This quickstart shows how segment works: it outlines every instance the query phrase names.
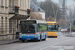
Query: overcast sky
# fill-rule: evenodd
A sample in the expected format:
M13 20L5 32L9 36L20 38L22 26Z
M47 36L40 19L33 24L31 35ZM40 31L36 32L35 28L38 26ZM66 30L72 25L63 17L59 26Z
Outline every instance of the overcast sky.
M67 5L71 5L71 7L74 3L75 6L75 1L71 0L67 0ZM59 3L59 0L52 0L53 2L58 3ZM45 1L43 0L37 0L40 1Z

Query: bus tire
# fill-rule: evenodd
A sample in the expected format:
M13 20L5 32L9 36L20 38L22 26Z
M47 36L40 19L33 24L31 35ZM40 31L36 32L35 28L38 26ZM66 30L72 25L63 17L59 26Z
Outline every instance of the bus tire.
M25 42L25 40L22 40L22 42Z
M40 40L38 41L42 41L41 36L40 34Z
M35 40L37 42L41 40Z

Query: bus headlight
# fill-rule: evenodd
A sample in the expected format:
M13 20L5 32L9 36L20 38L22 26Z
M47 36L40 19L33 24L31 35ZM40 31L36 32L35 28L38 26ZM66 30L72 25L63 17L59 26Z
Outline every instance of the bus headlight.
M19 38L22 38L22 33L19 33Z
M19 35L22 35L22 33L19 33Z

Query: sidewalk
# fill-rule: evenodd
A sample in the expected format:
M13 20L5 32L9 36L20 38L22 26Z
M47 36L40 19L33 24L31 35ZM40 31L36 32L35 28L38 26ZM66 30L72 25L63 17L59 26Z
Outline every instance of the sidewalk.
M0 45L8 44L16 42L20 41L18 40L20 39L15 39L13 40L12 40L0 41Z

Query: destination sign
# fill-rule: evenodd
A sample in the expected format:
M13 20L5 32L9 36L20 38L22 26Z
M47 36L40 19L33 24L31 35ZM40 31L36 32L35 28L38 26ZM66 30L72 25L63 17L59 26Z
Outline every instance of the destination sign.
M36 21L20 21L21 24L29 23L32 24L36 23Z
M58 25L55 23L48 23L48 25Z

